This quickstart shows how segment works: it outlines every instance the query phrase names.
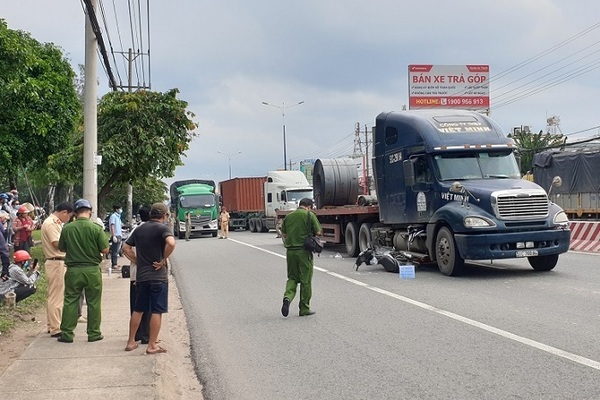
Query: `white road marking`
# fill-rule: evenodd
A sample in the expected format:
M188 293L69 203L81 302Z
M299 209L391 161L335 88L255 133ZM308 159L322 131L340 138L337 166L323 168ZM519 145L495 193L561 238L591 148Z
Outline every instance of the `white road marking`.
M471 319L430 305L368 284L325 269L324 268L315 266L315 270L322 272L356 285L421 308L426 310L455 320L480 329L534 348L594 369L600 370L600 362L551 346L542 343ZM247 243L232 239L229 240L255 249L281 258L285 259L285 255L270 251Z

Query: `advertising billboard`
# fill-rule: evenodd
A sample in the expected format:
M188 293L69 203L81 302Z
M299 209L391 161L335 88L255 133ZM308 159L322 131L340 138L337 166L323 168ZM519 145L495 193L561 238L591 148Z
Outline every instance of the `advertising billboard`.
M479 111L486 110L490 107L489 92L489 65L440 65L412 64L408 66L409 88L409 109L454 108L458 108Z

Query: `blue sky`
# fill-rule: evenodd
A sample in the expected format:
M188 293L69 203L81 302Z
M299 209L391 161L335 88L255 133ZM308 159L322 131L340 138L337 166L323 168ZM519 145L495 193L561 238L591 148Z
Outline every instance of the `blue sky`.
M600 56L600 27L578 34L600 22L600 2L589 0L574 2L543 0L485 0L425 1L372 0L368 2L351 0L286 2L225 0L221 1L179 0L150 2L150 46L153 90L179 89L199 125L198 134L174 178L165 180L199 178L220 181L228 178L228 157L220 153L231 153L232 176L260 176L283 165L282 116L278 108L263 106L262 101L278 105L305 104L286 109L287 156L296 166L301 159L338 157L352 153L355 125L371 128L378 112L400 110L408 101L407 68L409 64L438 64L443 65L490 64L491 116L507 131L517 125L530 125L535 132L546 128L546 118L559 115L562 133L572 133L599 126L600 70L594 63ZM84 62L84 14L79 1L0 0L0 17L6 20L10 28L28 31L40 42L52 42L61 47L75 67ZM116 51L127 50L128 15L120 9L125 2L103 0ZM516 97L532 85L563 73L565 82L497 108L494 98L509 90ZM104 71L99 68L99 95L110 91ZM115 19L119 19L123 42L123 49L116 39ZM600 129L596 128L577 135L582 138L597 135Z

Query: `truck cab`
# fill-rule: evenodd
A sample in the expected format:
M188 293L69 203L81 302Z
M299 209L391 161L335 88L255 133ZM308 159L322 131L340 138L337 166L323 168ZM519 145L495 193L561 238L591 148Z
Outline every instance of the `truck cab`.
M269 171L264 185L265 213L267 217L277 217L276 210L288 211L297 209L299 202L302 198L313 198L313 189L309 184L304 174L300 171Z
M557 264L558 254L568 251L570 235L567 217L561 208L548 200L547 192L535 183L521 179L517 162L514 155L515 145L490 118L476 112L455 110L422 110L418 111L381 113L376 120L373 161L378 199L380 224L393 227L394 236L389 239L395 247L424 253L436 261L442 273L455 276L461 272L465 259L498 259L527 257L532 267L537 270L551 270Z
M174 231L180 239L185 237L186 229L186 220L188 212L190 217L190 235L206 233L216 237L218 233L218 195L215 194L215 181L193 180L187 181L178 181L172 184L171 189L171 206L174 212Z

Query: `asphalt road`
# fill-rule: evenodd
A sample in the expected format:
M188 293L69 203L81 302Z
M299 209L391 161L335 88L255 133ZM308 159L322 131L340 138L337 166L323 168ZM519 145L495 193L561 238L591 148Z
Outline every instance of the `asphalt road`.
M469 266L464 277L452 278L441 275L434 266L417 266L415 279L400 279L398 275L385 272L381 266L363 266L354 271L354 259L348 258L341 247L329 247L315 262L312 306L317 315L298 318L297 298L292 304L289 318L281 317L280 310L286 276L284 248L273 232L267 233L232 232L229 240L204 237L178 242L173 259L173 268L188 321L192 343L192 353L207 400L226 399L479 399L600 399L600 310L600 258L594 254L570 253L562 255L556 268L547 274L533 271L525 260L513 260ZM337 251L343 255L343 259L332 258Z

